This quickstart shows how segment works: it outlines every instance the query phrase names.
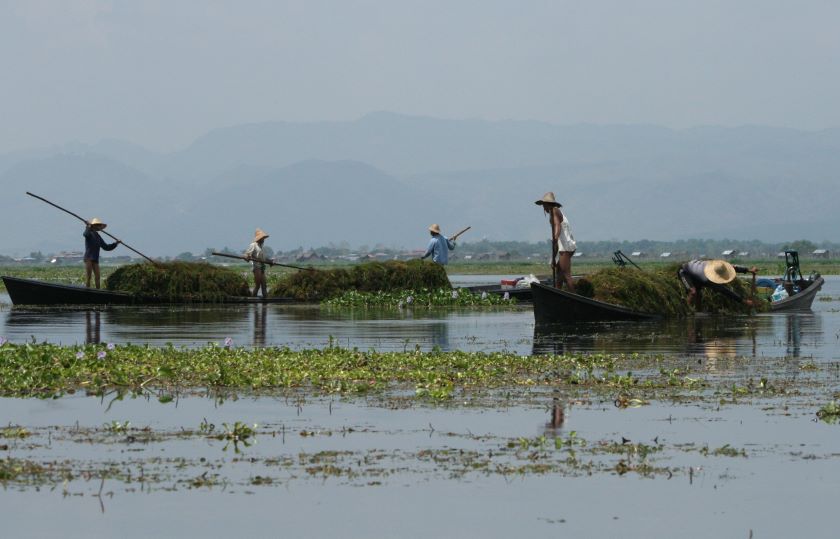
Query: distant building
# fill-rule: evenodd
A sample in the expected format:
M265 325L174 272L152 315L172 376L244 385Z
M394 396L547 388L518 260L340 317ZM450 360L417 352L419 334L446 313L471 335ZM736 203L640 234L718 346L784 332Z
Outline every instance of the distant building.
M309 251L303 253L296 258L296 261L301 262L305 262L322 260L325 258L314 251Z
M734 256L735 252L734 248L729 250L725 250L720 254L725 258L730 258Z
M640 251L634 251L632 252L631 252L630 256L634 257L641 258L645 257L646 255L644 252Z
M573 257L580 257L584 256L583 253L584 252L576 251L573 255Z
M740 251L738 254L739 257L748 257L750 254L750 252L748 251Z
M660 254L660 258L670 258L672 253L670 252L664 252Z
M826 249L817 249L812 252L812 256L819 258L829 258L830 254L830 252Z

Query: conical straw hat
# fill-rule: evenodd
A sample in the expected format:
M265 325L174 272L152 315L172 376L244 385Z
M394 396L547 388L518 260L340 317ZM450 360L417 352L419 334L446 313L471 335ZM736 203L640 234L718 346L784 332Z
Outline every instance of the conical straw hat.
M560 207L563 205L556 201L555 196L553 192L546 192L542 199L536 201L535 204L540 205L545 205L556 206Z
M270 237L269 235L259 228L257 228L255 232L254 242L257 242L263 239Z
M724 260L711 260L706 262L704 269L705 276L712 282L718 284L725 284L730 282L736 278L736 272L732 264Z
M88 223L90 227L94 227L98 230L102 230L106 228L107 224L106 224L96 217L94 217Z
M441 233L441 230L438 224L431 224L428 229L429 231L434 233L439 234Z

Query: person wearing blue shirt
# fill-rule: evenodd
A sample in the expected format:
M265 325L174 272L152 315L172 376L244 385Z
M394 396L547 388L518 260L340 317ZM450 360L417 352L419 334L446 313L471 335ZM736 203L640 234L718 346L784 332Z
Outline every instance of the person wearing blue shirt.
M425 253L420 259L425 259L431 255L433 262L443 265L448 264L448 251L455 249L455 242L442 235L438 224L433 224L429 227L429 231L432 237Z
M121 243L119 240L110 244L106 243L101 237L98 232L104 230L107 225L97 218L94 218L87 222L83 235L85 239L85 249L84 260L86 272L86 287L90 287L92 273L95 277L95 285L98 290L100 287L100 269L99 265L100 249L110 251L114 249Z

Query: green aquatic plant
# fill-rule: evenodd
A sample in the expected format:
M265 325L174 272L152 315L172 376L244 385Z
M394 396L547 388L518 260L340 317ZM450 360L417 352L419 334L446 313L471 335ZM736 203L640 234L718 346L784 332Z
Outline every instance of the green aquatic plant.
M301 271L286 275L272 287L270 296L290 297L302 301L319 301L339 296L348 291L373 292L385 291L450 289L451 285L443 267L437 264L420 260L364 263L347 268L338 268Z
M821 407L816 413L817 417L821 420L830 423L836 423L840 417L840 401L834 400Z
M239 444L241 444L245 447L249 447L256 442L255 437L258 424L249 425L239 421L237 421L231 425L223 423L225 431L216 436L220 440L226 440L228 443L224 446L223 451L226 451L231 444L233 444L235 453L240 453Z
M323 303L330 306L353 307L381 306L390 307L432 307L443 306L466 307L493 306L508 306L517 304L515 299L505 299L502 295L483 293L474 293L464 289L457 289L442 288L434 290L421 289L417 290L363 292L353 290L345 292L337 296L324 300Z
M106 280L107 290L127 292L149 300L188 302L219 302L231 296L249 296L248 282L242 274L231 269L204 263L178 262L148 263L125 265L115 270Z

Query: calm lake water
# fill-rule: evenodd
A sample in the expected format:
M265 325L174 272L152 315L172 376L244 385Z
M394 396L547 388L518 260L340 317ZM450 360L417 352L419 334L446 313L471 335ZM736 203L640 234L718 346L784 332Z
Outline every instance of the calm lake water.
M816 372L832 390L814 400L793 394L719 405L716 395L703 402L654 400L647 406L623 409L598 398L567 403L563 426L551 425L553 398L537 395L531 404L474 407L457 402L442 408L410 400L399 405L376 399L242 397L225 401L189 396L168 404L142 398L113 401L76 395L53 400L0 398L0 426L24 425L33 435L20 441L0 439L0 458L25 458L44 463L70 462L92 472L104 468L133 476L162 472L161 480L144 489L135 481L85 479L84 474L58 487L18 486L0 489L3 537L177 536L332 537L519 537L525 535L644 538L649 537L837 537L834 509L839 485L840 425L814 421L815 407L840 389L840 277L828 277L812 312L726 319L703 317L674 322L593 324L535 332L532 312L526 307L515 311L339 310L294 306L108 308L99 310L0 309L0 335L14 341L147 343L202 346L232 337L238 346L322 347L330 344L384 350L420 349L507 350L524 354L575 351L673 354L711 358L744 356L750 359L731 368L747 369L773 361L790 366L790 379L800 376L802 364L826 365ZM532 451L511 452L510 444L542 436L563 441L575 437L589 441L575 462L596 464L595 471L566 466L567 451L547 452L562 457L555 472L499 473L498 468L532 465ZM624 443L664 444L649 462L671 471L623 475L610 471L623 457L602 454L597 448ZM223 441L196 432L202 424L231 425L237 421L259 425L256 444L237 454ZM702 448L737 448L738 455L704 453ZM123 432L112 427L127 422L136 430ZM475 459L490 460L490 468L477 468ZM157 435L142 442L143 428Z
M572 352L653 353L812 357L816 360L833 358L840 335L840 277L829 276L810 313L765 314L757 317L696 317L685 320L645 322L584 324L536 331L531 306L523 305L518 310L431 310L424 308L400 309L339 309L314 306L284 305L112 307L98 310L57 310L6 307L0 310L0 334L13 342L42 341L65 344L104 343L141 343L195 347L223 341L230 336L237 346L288 346L292 348L309 348L333 345L381 350L430 349L481 351L505 350L523 354ZM486 282L489 278L478 276L472 282Z

